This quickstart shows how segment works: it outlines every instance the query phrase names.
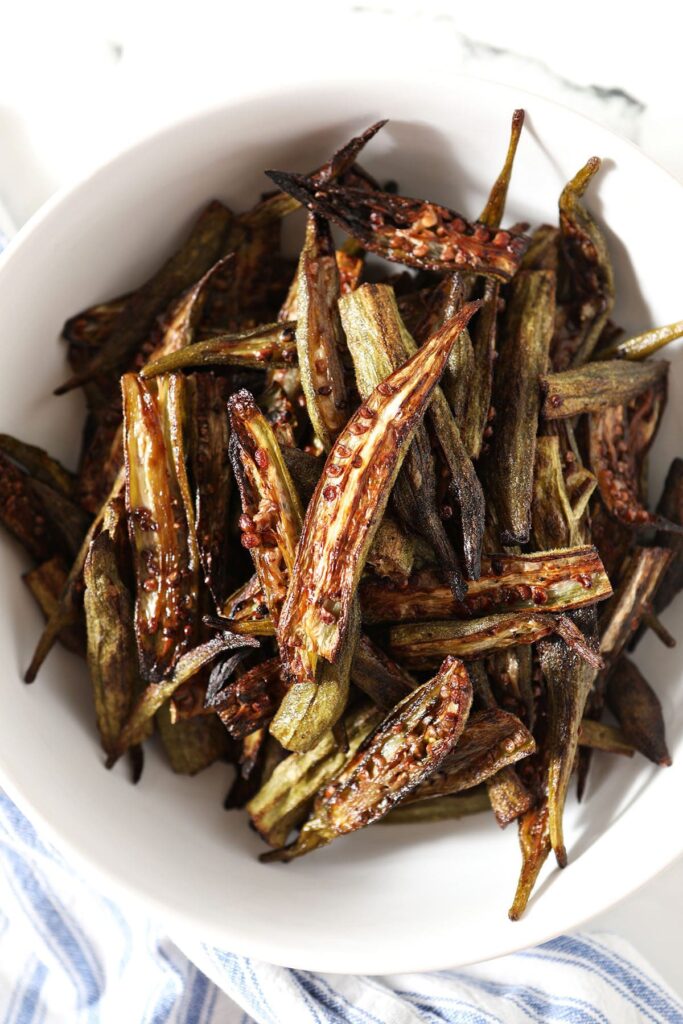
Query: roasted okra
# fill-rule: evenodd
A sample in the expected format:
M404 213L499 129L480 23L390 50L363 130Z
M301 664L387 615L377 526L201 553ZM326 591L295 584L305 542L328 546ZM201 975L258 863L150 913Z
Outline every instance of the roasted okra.
M141 776L143 746L156 729L171 770L193 775L219 760L235 767L226 807L242 807L269 849L262 860L288 861L379 821L423 824L492 811L500 827L517 822L523 862L509 917L520 917L550 851L564 867L572 848L562 820L574 775L582 796L592 755L643 755L659 766L672 763L665 734L667 706L628 655L649 628L669 647L676 641L660 618L683 586L683 460L674 459L658 506L651 508L646 463L665 408L670 360L649 358L683 334L683 323L641 324L624 340L612 319L620 291L602 226L589 210L601 163L592 156L560 192L557 224L513 225L504 210L518 146L524 145L524 111L514 111L505 157L482 212L461 213L458 193L415 199L382 185L357 162L384 120L360 133L311 173L266 171L277 187L240 213L209 202L180 246L146 282L73 315L63 327L71 375L56 393L82 387L88 413L74 472L34 445L0 434L0 520L33 562L23 578L47 621L25 679L32 682L55 641L88 661L95 721L108 767L128 752L135 781ZM283 248L282 221L299 209L302 225L299 253ZM255 195L266 180L254 174Z

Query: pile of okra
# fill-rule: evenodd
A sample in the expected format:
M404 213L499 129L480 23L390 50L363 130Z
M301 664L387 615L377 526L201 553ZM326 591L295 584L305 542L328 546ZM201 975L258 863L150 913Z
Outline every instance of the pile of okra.
M562 812L573 775L582 798L594 750L669 764L661 703L628 654L647 628L674 645L658 616L683 586L683 460L672 463L656 512L647 503L647 459L666 403L668 362L648 357L683 333L683 321L627 338L611 318L616 286L605 239L583 198L601 163L591 157L559 195L559 224L501 226L524 114L516 110L504 163L477 220L381 184L357 162L361 151L386 122L376 123L308 175L267 171L276 188L242 214L215 200L202 211L177 252L137 289L84 310L63 326L71 377L55 393L81 388L87 411L77 472L71 472L40 448L0 435L0 519L34 560L24 579L47 619L25 681L31 682L56 641L87 660L97 727L108 768L126 754L135 782L142 772L144 743L156 732L173 771L196 774L219 759L236 766L225 806L242 807L269 849L261 859L289 861L371 823L440 822L476 812L491 813L501 828L517 822L523 863L509 916L519 918L547 855L567 864ZM306 223L298 260L281 249L282 222L293 214Z

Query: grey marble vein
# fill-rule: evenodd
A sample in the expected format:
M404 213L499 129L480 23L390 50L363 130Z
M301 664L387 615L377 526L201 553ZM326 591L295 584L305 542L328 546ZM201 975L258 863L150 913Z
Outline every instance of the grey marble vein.
M639 140L642 118L648 108L643 101L618 85L584 84L574 81L555 71L552 66L543 60L479 40L459 31L456 16L447 12L431 12L424 9L410 13L393 10L389 7L360 2L349 8L354 15L388 16L395 20L399 18L411 18L417 22L439 24L439 32L450 32L452 49L449 54L454 72L469 72L535 92L565 104L601 123L635 142Z

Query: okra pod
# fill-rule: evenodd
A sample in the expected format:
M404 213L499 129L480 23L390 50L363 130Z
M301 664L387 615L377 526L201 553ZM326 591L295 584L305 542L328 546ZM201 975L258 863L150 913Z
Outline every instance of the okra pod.
M622 656L615 665L607 680L606 695L607 704L618 720L625 739L647 758L660 766L669 766L673 762L666 745L664 717L661 704L656 694L634 663Z
M314 682L324 662L333 663L339 658L350 626L351 610L358 581L372 540L402 460L444 366L450 348L477 305L469 304L422 348L411 359L382 382L350 420L328 456L324 473L307 512L280 624L278 638L285 668L297 683Z
M213 598L216 608L221 608L229 593L230 565L229 505L232 488L232 476L229 457L229 426L226 408L227 389L224 380L211 374L195 374L187 380L188 416L190 463L194 497L195 526L203 579Z
M84 603L86 620L88 665L93 691L97 725L103 749L108 756L114 754L118 739L140 685L139 680L133 616L133 601L128 589L122 580L116 553L116 539L104 530L92 541L84 567Z
M491 806L487 790L483 787L453 796L438 797L420 801L401 803L380 820L380 824L420 824L457 819L488 810Z
M416 572L404 583L395 584L367 579L359 586L363 621L370 624L409 622L434 619L467 618L488 613L534 609L551 612L565 611L603 600L611 595L612 589L596 549L590 546L577 546L570 548L516 555L505 554L484 556L479 580L470 582L466 596L460 601L455 598L438 571L427 569Z
M235 739L242 739L248 734L269 724L279 705L286 689L282 676L281 666L278 658L273 658L252 667L227 686L218 699L214 700L213 705L219 717L230 735Z
M108 766L112 765L127 748L139 742L144 737L149 721L167 702L177 689L222 653L243 646L257 646L257 641L225 631L216 635L209 640L187 651L178 658L173 668L169 670L166 678L162 681L148 683L133 706L127 719L117 738L108 760Z
M76 486L77 482L75 476L60 463L41 448L21 441L7 434L0 434L0 452L23 469L32 480L41 482L68 499L74 500L76 496Z
M601 668L601 663L586 644L581 634L566 616L549 613L520 612L492 615L467 621L426 622L396 626L390 630L390 651L398 661L410 667L426 667L435 664L448 654L469 660L485 657L491 651L517 645L534 643L551 634L558 634L572 644L589 663Z
M631 757L635 754L635 748L626 738L623 732L617 727L590 719L584 717L579 730L579 746L610 753Z
M504 544L526 544L530 535L534 461L540 404L539 377L545 370L553 327L555 278L550 271L523 271L515 278L507 311L504 334L496 367L493 400L496 412L491 450L487 464L488 494Z
M294 844L261 856L263 861L280 860L288 861L328 843L339 836L359 829L382 817L431 774L437 771L457 742L465 726L472 701L472 686L463 663L453 658L445 659L437 676L410 694L384 718L337 775L319 790L314 801L311 814Z
M285 844L292 829L301 823L306 817L315 794L344 767L345 762L356 753L360 745L381 720L381 713L374 708L366 706L346 713L344 721L349 748L346 754L337 746L331 731L327 732L311 750L289 755L277 766L268 780L248 803L247 808L253 825L265 841L275 848Z
M541 375L541 388L543 395L542 416L548 420L574 417L586 413L599 411L610 406L625 404L656 385L668 374L669 364L664 361L633 362L610 360L592 362L563 372Z
M23 574L22 579L40 607L45 617L49 621L58 608L60 596L67 578L67 568L61 556L54 557ZM83 656L85 652L83 633L77 626L63 628L59 636L61 643L69 650Z
M389 260L420 269L444 272L451 270L465 270L507 281L515 274L528 243L527 237L518 232L490 230L480 223L469 223L461 215L439 204L378 191L318 184L302 175L271 170L265 172L277 186L295 198L313 212L333 221L359 241L364 248Z
M349 349L354 362L358 387L362 399L366 399L387 376L398 369L415 351L414 342L409 337L400 317L393 292L388 286L366 284L340 301L340 311ZM415 431L415 435L395 484L393 498L395 507L407 529L418 530L434 548L456 591L460 594L464 589L455 552L452 547L436 505L436 477L430 441L425 426L421 423Z
M668 532L659 532L656 541L659 546L669 548L673 554L667 569L656 590L653 603L655 612L660 613L667 607L683 587L683 538L680 534ZM668 471L662 495L657 507L657 513L668 521L678 525L683 525L683 459L677 458L672 461Z
M552 364L556 371L564 370L571 366L579 366L590 358L614 305L614 279L608 249L602 232L582 201L586 188L600 167L601 161L593 156L565 187L559 200L560 226L560 247L569 282L567 327L561 336L556 336L551 353Z
M271 428L249 392L242 390L232 396L228 404L231 426L231 459L241 498L243 513L240 519L243 546L249 550L258 575L264 600L272 622L277 627L294 565L297 546L303 523L303 512L299 498L283 459L280 447Z
M156 714L156 721L163 747L172 769L177 774L194 775L208 767L216 761L225 758L230 750L230 741L227 733L215 716L205 716L171 722L169 705L163 705Z
M74 376L55 393L61 394L84 383L88 379L124 369L128 360L144 341L154 326L156 318L165 311L170 302L191 286L227 252L234 218L230 210L218 201L213 201L201 214L183 245L146 283L133 292L113 324L107 338L83 373Z
M278 322L274 324L265 324L245 331L228 334L219 334L172 352L146 364L140 372L145 378L186 368L206 368L228 366L261 369L278 366L286 367L295 364L297 359L294 329L295 324Z
M126 476L126 505L136 584L135 626L142 677L150 683L160 682L168 677L178 659L192 644L196 631L199 559L193 511L186 471L182 433L183 403L183 379L177 374L148 383L129 373L122 378L125 436Z
M519 839L523 862L513 903L508 913L510 920L517 921L524 912L539 873L552 848L549 834L548 821L549 814L547 802L528 811L519 821Z
M511 765L535 751L535 742L530 732L517 717L495 707L471 713L464 730L455 748L438 769L408 795L406 802L433 797L450 795L472 788L489 779L502 769Z
M648 330L640 334L618 342L600 351L600 356L604 359L609 358L633 360L645 359L663 347L683 336L683 321L678 321L668 325Z
M596 478L586 468L577 465L573 453L567 452L563 460L559 436L554 435L537 437L531 512L533 538L537 547L546 550L585 542L589 535L586 513L589 500L597 484Z
M308 214L306 235L299 262L297 300L296 346L302 386L311 423L325 450L328 451L348 419L351 399L343 365L343 349L345 342L337 305L341 292L340 280L329 223L314 214Z
M675 533L683 532L682 527L647 509L641 499L640 477L642 462L651 442L659 415L658 409L651 418L646 408L644 417L629 416L626 406L621 405L607 408L590 416L589 441L591 468L597 479L602 502L612 518L630 529L640 529L650 526ZM651 397L656 402L654 390L644 396L646 400Z
M562 823L564 806L579 740L579 733L587 699L596 677L596 670L558 637L541 639L538 649L541 668L546 681L548 698L548 825L551 844L560 866L564 867L567 862ZM598 650L597 620L594 608L588 608L574 613L574 620L594 650Z

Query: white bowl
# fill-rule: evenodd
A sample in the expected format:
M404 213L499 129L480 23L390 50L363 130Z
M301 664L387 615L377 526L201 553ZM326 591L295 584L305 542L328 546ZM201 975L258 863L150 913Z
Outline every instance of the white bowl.
M567 808L570 866L562 873L549 862L522 922L507 921L520 861L514 825L501 834L490 816L443 824L370 828L290 865L262 866L255 857L262 847L243 813L221 809L232 769L218 764L194 780L173 775L152 748L140 786L132 788L123 765L108 773L102 765L86 672L76 658L56 649L31 688L20 682L41 626L40 616L19 578L25 558L4 536L0 545L0 648L7 660L0 684L0 777L12 797L83 867L94 870L105 885L143 900L172 927L228 949L299 968L372 973L435 969L489 958L536 943L577 925L644 883L683 850L683 832L677 810L683 785L681 646L669 652L648 636L637 657L663 701L675 765L657 770L641 757L629 760L597 755L585 804ZM475 216L503 159L512 108L526 107L527 121L517 159L505 220L553 221L562 184L594 153L607 159L587 201L606 226L618 283L617 321L633 331L681 317L678 228L683 222L683 192L678 184L634 147L584 118L544 100L485 82L456 78L440 84L396 81L303 87L229 105L175 125L123 153L71 191L50 202L15 239L0 266L0 308L4 350L0 382L0 427L72 460L83 413L79 396L55 399L50 392L65 376L64 352L57 340L64 319L86 305L123 291L145 277L173 247L204 202L215 195L239 209L251 203L269 183L260 173L267 167L307 171L359 129L382 116L392 118L361 159L381 177L397 178L405 193L428 196ZM674 356L669 407L653 460L653 492L656 496L681 431L681 358ZM664 617L675 634L679 602Z

